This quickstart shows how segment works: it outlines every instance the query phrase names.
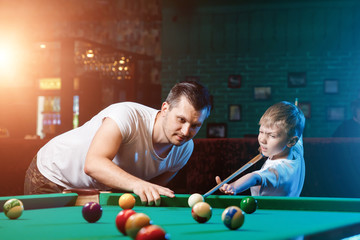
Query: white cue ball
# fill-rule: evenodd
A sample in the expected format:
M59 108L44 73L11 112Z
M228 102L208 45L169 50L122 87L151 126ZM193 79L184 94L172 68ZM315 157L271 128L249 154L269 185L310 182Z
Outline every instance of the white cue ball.
M204 202L204 200L203 196L198 193L195 193L191 195L188 199L188 204L191 209L196 203L200 202Z

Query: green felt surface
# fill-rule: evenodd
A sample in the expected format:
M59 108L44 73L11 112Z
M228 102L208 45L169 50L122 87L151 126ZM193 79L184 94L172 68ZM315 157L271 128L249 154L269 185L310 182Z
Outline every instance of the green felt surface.
M207 223L201 224L192 219L190 207L186 207L188 195L180 195L175 199L164 198L161 207L135 206L134 210L148 215L154 224L160 225L170 235L171 239L287 239L322 231L360 222L360 213L353 211L341 211L341 205L345 204L357 206L359 200L353 199L317 199L299 198L295 199L281 198L258 198L260 208L255 213L245 215L245 223L240 229L233 231L226 228L221 221L221 215L225 207L220 207L224 205L229 206L241 201L241 197L214 196L206 199L213 207L213 215ZM110 194L101 196L100 200L103 207L103 217L96 223L87 223L83 218L81 212L82 206L60 206L51 207L49 202L46 208L25 210L22 216L16 220L8 220L4 214L0 212L0 239L105 239L131 239L119 233L115 225L116 215L122 210L115 202L121 194ZM33 198L27 196L21 200L32 204L39 199L46 199L59 206L58 202L67 203L69 196L74 197L73 195L45 195ZM303 208L303 210L295 210L291 208ZM0 198L1 202L8 198ZM273 209L272 205L279 205ZM278 209L281 204L283 210ZM316 212L313 208L319 208ZM344 205L345 209L350 208ZM271 207L266 208L267 204Z
M180 207L144 207L136 206L133 210L147 214L151 219L153 223L162 226L170 235L171 239L285 239L304 234L312 233L356 222L360 219L359 213L339 212L290 211L276 210L258 210L253 214L245 216L245 223L240 229L233 231L226 228L221 221L221 214L223 209L213 209L213 214L211 219L207 223L199 224L192 219L190 208ZM96 223L88 223L82 218L81 207L68 207L33 210L26 210L18 220L9 220L3 215L0 219L0 227L1 239L113 239L118 238L131 239L123 236L115 227L115 220L116 216L121 209L116 206L103 206L103 217Z

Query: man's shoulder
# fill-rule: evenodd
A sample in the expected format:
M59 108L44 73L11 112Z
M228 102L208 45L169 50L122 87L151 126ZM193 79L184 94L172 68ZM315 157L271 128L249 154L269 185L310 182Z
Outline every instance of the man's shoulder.
M158 110L142 104L134 102L118 102L120 103L115 103L106 108L105 111L123 111L129 113L133 112L134 113L140 113L145 112L150 113L157 112Z

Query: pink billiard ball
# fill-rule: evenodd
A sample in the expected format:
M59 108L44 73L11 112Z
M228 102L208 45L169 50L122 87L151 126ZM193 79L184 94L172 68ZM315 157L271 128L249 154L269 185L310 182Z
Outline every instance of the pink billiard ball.
M165 240L169 239L169 237L166 233L160 226L156 225L149 225L140 229L136 236L136 240Z
M136 213L134 210L130 209L126 209L121 211L120 211L116 217L116 220L115 220L117 228L123 235L126 235L126 231L125 226L126 222L130 216Z
M82 214L85 220L89 222L90 223L94 223L98 221L101 218L102 214L102 208L99 203L93 202L89 202L85 204L82 209Z

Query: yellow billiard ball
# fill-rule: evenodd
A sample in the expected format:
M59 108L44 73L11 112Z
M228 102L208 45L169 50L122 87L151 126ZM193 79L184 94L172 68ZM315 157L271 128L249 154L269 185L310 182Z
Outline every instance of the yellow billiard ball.
M3 206L3 210L6 216L10 219L16 219L20 217L21 216L24 209L23 204L20 200L16 199L9 199L8 202L7 200Z
M136 213L132 215L127 219L125 226L126 235L127 235L132 238L135 239L136 236L140 229L151 224L149 216L143 213Z

